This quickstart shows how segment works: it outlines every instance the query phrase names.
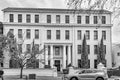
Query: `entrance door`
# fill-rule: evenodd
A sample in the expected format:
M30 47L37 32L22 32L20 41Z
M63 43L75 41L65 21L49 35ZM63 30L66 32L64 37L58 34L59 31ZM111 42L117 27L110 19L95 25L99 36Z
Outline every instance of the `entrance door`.
M60 60L55 60L55 63L54 61L56 68L57 66L57 71L60 71Z

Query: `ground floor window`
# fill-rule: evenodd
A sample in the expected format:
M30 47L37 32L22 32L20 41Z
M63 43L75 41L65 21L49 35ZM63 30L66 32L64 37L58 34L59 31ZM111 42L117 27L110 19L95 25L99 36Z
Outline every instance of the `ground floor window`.
M78 68L81 68L81 59L78 59Z
M20 66L17 60L11 59L10 58L9 64L9 68L19 68Z
M34 59L36 60L31 59L27 59L26 69L27 68L39 68L39 59Z

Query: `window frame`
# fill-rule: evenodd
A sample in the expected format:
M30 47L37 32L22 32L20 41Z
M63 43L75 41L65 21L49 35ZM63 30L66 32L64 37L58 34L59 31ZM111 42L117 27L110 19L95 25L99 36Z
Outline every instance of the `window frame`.
M26 22L29 23L31 22L31 15L30 14L26 14Z
M14 22L14 14L9 14L9 22Z
M30 29L26 29L26 38L29 39L31 38L31 30Z
M70 16L69 15L65 15L65 23L68 24L70 23Z
M69 30L65 30L65 40L69 40L70 38L70 31Z
M47 15L47 23L51 23L51 15Z
M60 40L60 30L56 30L56 39L59 40Z
M39 23L39 15L36 14L35 17L35 23Z
M22 23L22 14L18 14L18 23Z
M35 39L39 39L39 29L35 29Z

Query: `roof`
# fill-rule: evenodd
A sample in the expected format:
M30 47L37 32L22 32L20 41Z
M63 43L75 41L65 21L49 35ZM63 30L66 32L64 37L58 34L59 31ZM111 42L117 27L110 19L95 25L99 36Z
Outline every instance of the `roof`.
M4 9L1 11L8 12L31 12L35 13L33 12L46 13L88 13L86 12L90 13L88 12L93 13L104 13L111 14L111 12L106 10L95 10L81 9L76 9L78 10L74 9L64 9L50 8L23 8L13 7L9 7Z

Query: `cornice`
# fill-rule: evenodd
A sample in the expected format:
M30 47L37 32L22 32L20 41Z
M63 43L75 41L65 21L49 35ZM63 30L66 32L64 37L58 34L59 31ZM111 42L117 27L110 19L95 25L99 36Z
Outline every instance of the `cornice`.
M114 25L110 24L72 24L74 23L69 24L59 23L61 24L52 23L48 24L50 23L3 23L3 25L10 26L30 26L31 27L36 26L40 27L38 26L49 27L112 27Z
M38 13L72 13L73 15L73 13L77 14L82 13L89 13L102 14L111 14L111 12L106 10L95 10L81 9L76 9L78 10L74 9L64 9L50 8L21 8L13 7L9 7L4 9L1 11L8 12L25 12Z

